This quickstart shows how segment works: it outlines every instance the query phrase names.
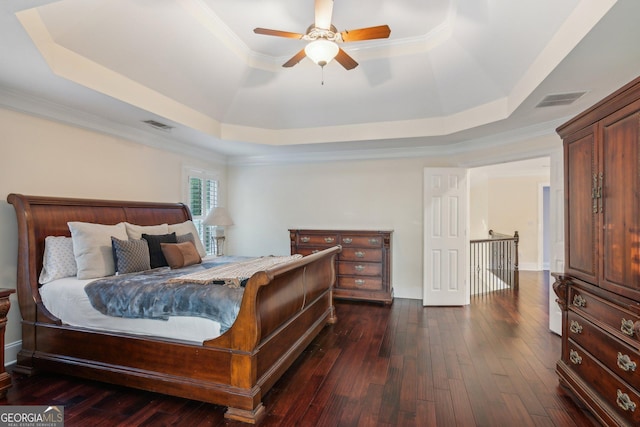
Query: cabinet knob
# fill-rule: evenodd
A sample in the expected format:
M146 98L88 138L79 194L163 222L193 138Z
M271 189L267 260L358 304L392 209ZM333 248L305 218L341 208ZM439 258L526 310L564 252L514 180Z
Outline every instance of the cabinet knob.
M635 371L637 366L636 362L632 361L630 357L628 355L624 355L620 352L618 352L617 357L617 366L621 369L626 372L632 371L633 372Z
M354 255L358 258L364 258L365 254L365 252L361 251L356 251Z
M343 238L342 241L344 244L351 244L353 241L353 239L351 238Z
M578 352L572 349L570 351L570 360L573 364L578 365L582 363L582 358L583 357L579 356Z
M359 272L361 272L365 270L365 266L363 265L357 265L353 268Z
M631 400L628 394L624 393L619 389L617 389L617 395L616 402L620 408L621 408L626 411L634 412L637 406L636 403Z
M311 240L310 237L307 236L303 236L299 239L302 241L300 242L307 243Z
M574 333L578 334L582 333L583 328L577 321L573 320L570 323L570 331Z
M356 286L363 286L365 284L365 280L361 279L356 279L355 282Z
M326 243L331 243L335 241L336 240L332 237L325 237L324 240Z
M576 294L573 299L573 305L577 307L582 307L582 308L586 307L587 303L586 299L581 295L580 294Z
M632 320L627 320L623 318L621 322L621 327L620 329L623 334L630 336L634 336L635 332L634 327L634 321Z

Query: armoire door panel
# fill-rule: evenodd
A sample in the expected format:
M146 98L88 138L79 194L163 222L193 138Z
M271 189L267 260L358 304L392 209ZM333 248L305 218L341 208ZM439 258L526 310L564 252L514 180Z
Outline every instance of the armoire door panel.
M602 231L602 273L600 279L601 286L632 297L640 297L640 198L638 192L640 185L639 167L640 153L638 147L640 140L640 114L624 109L602 122L601 136L602 144L601 157L602 181L602 193L601 197L603 226Z
M593 132L589 132L565 144L565 162L566 174L565 189L567 193L569 206L566 210L566 225L569 237L566 247L566 267L568 272L586 280L595 281L597 274L596 250L597 244L597 232L596 228L597 218L597 209L594 191L594 175L597 179L595 166L596 162L596 152L595 141Z

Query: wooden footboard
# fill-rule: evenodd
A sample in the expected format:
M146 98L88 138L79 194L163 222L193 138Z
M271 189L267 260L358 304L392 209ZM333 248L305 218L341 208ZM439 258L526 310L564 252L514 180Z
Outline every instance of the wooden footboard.
M39 197L10 194L7 201L15 207L18 224L18 299L22 317L22 345L16 370L30 374L43 369L228 406L226 417L255 424L265 414L261 399L327 323L336 321L332 299L332 289L335 279L334 256L341 250L339 246L257 273L247 282L238 317L232 327L223 335L199 345L170 340L98 331L64 325L43 307L37 279L41 269L45 236L70 236L66 221L81 221L110 224L126 221L140 225L169 224L179 223L191 218L188 208L181 204L135 202Z

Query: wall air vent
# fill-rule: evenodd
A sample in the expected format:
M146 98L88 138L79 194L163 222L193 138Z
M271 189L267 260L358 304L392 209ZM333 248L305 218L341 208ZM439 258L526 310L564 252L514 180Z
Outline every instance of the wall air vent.
M586 91L581 92L577 92L557 94L548 95L541 100L536 106L536 108L548 107L557 106L565 106L571 104L584 95Z
M149 119L151 120L144 120L143 123L145 123L154 128L160 130L167 132L168 132L175 127L156 121L157 120L153 120Z

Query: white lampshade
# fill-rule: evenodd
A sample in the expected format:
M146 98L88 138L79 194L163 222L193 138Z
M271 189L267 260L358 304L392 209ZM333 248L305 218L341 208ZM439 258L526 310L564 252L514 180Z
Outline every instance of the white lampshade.
M223 207L217 207L211 210L203 222L204 225L211 226L229 226L234 224L227 210Z
M336 43L325 39L318 39L307 44L304 50L307 57L308 57L315 63L323 67L329 63L339 52L339 48Z

